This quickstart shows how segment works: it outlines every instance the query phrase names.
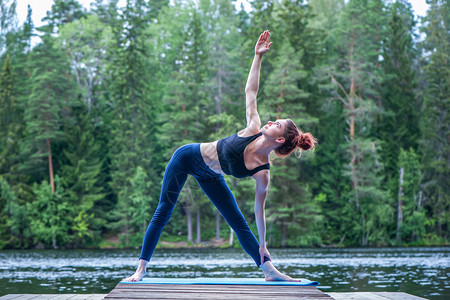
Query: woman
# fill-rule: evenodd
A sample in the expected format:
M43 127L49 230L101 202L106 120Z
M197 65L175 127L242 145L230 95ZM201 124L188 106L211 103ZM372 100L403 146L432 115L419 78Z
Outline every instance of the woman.
M201 188L221 213L235 232L243 248L254 260L257 266L262 268L267 281L279 280L296 281L290 277L279 272L272 264L269 252L266 247L266 226L264 208L270 177L269 155L273 150L278 156L286 157L298 147L302 150L315 149L315 138L309 133L302 134L290 119L270 121L262 128L260 118L258 114L256 98L259 85L259 76L262 56L270 50L270 32L265 31L260 37L255 47L255 55L249 75L245 91L246 95L246 109L247 127L234 135L211 143L191 144L180 147L173 155L167 167L164 175L159 204L145 234L138 267L135 273L124 280L129 281L142 281L148 263L158 242L163 228L169 220L180 192L189 174L194 176ZM251 176L256 180L255 213L257 229L259 236L259 244L239 209L233 195L225 182L223 174L230 175L240 178Z

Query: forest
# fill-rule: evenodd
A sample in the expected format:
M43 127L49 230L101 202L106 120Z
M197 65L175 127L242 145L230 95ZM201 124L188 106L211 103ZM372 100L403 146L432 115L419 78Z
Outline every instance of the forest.
M140 247L144 233L159 201L159 192L165 168L173 152L183 144L214 141L245 128L245 84L254 53L254 45L261 32L270 29L273 46L263 59L258 97L258 109L262 123L279 118L291 118L303 132L311 132L318 140L317 150L284 159L271 158L271 180L266 206L268 247L352 247L448 245L450 214L449 166L450 6L448 0L429 0L426 16L416 18L408 1L368 0L253 0L249 11L227 0L127 0L123 6L116 0L94 0L88 10L76 0L55 0L41 27L34 27L30 6L25 23L19 24L16 11L16 0L1 0L0 65L0 249ZM161 240L194 247L222 242L223 246L239 245L229 227L191 177L184 188ZM251 228L257 234L254 215L255 180L226 176L226 180Z

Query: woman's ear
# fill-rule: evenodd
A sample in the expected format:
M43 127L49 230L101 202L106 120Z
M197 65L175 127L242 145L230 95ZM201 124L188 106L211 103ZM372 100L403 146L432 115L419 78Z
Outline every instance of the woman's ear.
M277 143L283 144L285 142L285 138L284 137L280 137L275 140Z

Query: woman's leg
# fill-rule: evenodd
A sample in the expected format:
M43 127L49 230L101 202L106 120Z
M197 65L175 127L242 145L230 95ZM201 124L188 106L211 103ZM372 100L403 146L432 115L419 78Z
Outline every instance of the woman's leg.
M254 260L257 266L262 268L266 281L300 281L278 271L273 265L269 258L265 257L262 266L260 262L259 244L256 238L251 231L246 221L238 207L234 196L224 180L223 176L220 177L203 180L196 177L197 181L202 189L221 213L235 232L243 248Z
M180 165L178 166L176 158L172 158L165 172L162 185L160 196L159 204L147 229L144 238L140 258L149 261L158 242L163 229L170 219L178 198L180 192L186 181L188 174L183 171Z
M259 244L256 238L250 229L245 219L237 205L236 199L227 185L223 176L209 179L201 179L196 177L196 179L202 189L217 208L222 215L235 232L242 247L254 260L257 266L259 267L261 263L259 249ZM269 260L266 256L265 261Z
M149 262L158 242L164 227L170 219L178 198L180 192L186 181L188 175L183 166L183 164L179 159L179 151L174 153L174 154L165 171L160 196L159 204L145 233L138 267L135 274L125 279L125 281L140 281L143 277L145 273L147 263Z

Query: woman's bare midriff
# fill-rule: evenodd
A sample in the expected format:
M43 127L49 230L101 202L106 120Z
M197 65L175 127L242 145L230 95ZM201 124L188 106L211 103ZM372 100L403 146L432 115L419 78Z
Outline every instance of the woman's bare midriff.
M218 141L214 141L216 142L205 143L201 143L200 146L201 154L206 164L210 169L219 174L225 175L226 174L222 171L218 157L217 149L217 145Z
M207 143L201 143L200 146L201 154L206 164L210 169L219 174L225 175L221 168L218 156L217 149L217 145L218 141ZM249 171L261 165L268 163L268 158L261 157L252 152L251 145L257 140L254 140L245 148L244 153L244 162L245 166Z

